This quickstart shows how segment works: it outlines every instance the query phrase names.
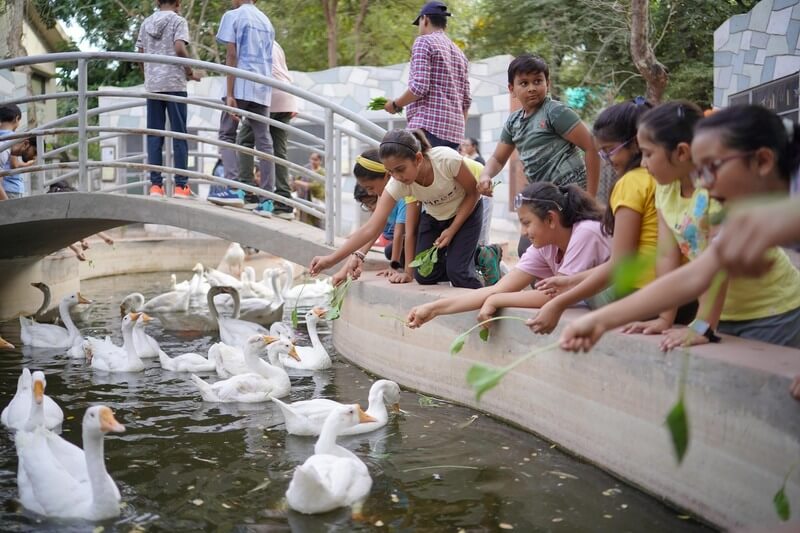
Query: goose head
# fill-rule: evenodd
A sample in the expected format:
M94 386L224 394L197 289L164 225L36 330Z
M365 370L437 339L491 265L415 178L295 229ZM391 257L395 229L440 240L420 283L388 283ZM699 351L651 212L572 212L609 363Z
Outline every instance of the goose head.
M277 340L278 338L267 335L251 335L246 341L243 348L245 354L251 354L259 356L266 352L268 346Z
M83 425L84 431L88 431L97 434L104 434L110 432L120 433L125 431L125 426L118 422L115 418L113 412L109 407L102 405L98 405L87 408L83 420Z
M32 375L32 383L33 397L34 401L38 404L42 403L44 399L44 393L46 386L46 381L44 373L41 371L35 371Z
M342 405L333 410L328 416L325 422L325 426L333 426L337 434L341 431L350 427L356 426L360 423L371 422L375 422L375 419L362 410L359 404L352 404L350 405Z
M70 308L75 306L79 304L89 304L93 303L92 301L87 299L80 294L80 292L76 292L67 296L62 299L62 303L66 303Z
M14 349L15 347L13 344L0 337L0 349Z
M244 282L246 281L251 283L256 282L256 274L255 269L251 266L246 266L243 270L240 276L240 280Z
M380 380L375 383L379 388L382 393L385 403L390 404L392 412L400 412L400 408L399 404L401 391L397 383L390 380Z
M143 312L141 313L132 313L131 316L138 315L134 323L134 329L138 330L143 329L145 324L153 320L150 316Z
M124 317L126 313L139 311L145 303L145 297L140 293L131 293L125 297L122 301L120 305L120 316Z
M24 367L18 379L18 390L30 390L32 386L32 375L30 371L27 367Z
M36 288L46 294L50 292L50 288L49 287L46 283L40 282L34 282L30 284L31 286Z
M272 341L268 348L268 352L270 363L274 365L281 366L280 361L280 354L285 354L297 361L302 361L294 345L289 339L284 337L277 338L271 337L276 340Z
M170 286L172 291L175 291L176 289L177 282L177 278L176 274L172 273L170 275Z
M320 307L315 307L308 311L305 316L305 319L307 323L311 322L315 324L321 319L324 319L326 314L326 310Z

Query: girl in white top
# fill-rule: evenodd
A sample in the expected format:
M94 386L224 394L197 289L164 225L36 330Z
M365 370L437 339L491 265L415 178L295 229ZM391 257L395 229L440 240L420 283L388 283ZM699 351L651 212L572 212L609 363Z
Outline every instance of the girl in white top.
M431 148L422 131L393 130L387 133L380 146L380 156L385 167L392 176L379 199L375 210L368 222L353 234L340 249L326 256L313 258L310 267L312 275L330 268L369 242L373 242L381 232L396 201L411 196L418 200L414 208L419 209L420 202L426 211L421 214L416 239L407 237L405 245L406 257L412 257L434 245L439 249L438 260L429 276L422 276L406 263L405 272L398 275L393 281L405 283L415 279L421 284L433 284L448 280L454 287L477 288L483 287L475 271L475 257L482 219L482 209L476 209L479 199L476 178L464 162L463 157L454 150L446 147Z

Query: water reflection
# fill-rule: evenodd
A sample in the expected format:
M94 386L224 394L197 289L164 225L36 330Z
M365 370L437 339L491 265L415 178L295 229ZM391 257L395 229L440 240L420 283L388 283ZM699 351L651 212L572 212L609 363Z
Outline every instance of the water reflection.
M0 356L0 406L11 400L22 365L46 371L48 392L64 409L63 437L73 442L80 442L80 420L87 405L102 402L110 406L127 429L125 434L107 436L105 448L108 471L119 485L125 505L120 518L96 524L43 520L17 507L16 498L16 458L12 435L0 430L0 525L4 531L91 531L100 524L108 531L205 531L276 532L371 531L378 520L392 531L498 531L502 522L519 531L692 531L704 529L696 523L677 519L677 513L591 466L572 459L534 437L471 410L404 392L401 399L402 415L392 415L387 426L367 435L343 437L339 443L361 456L373 476L373 487L364 509L365 521L353 522L348 510L308 517L287 510L284 495L294 468L313 453L314 438L287 436L279 409L272 404L214 404L202 402L187 374L162 371L155 360L148 360L143 373L118 375L93 372L81 359L66 359L61 351L21 348ZM332 370L293 374L290 401L321 397L365 405L373 378L338 357L330 344L329 328L319 332L335 362ZM144 287L154 287L149 296L158 292L163 275L134 275L84 282L82 291L97 302L77 325L87 335L109 335L120 343L118 304L124 295ZM169 355L191 352L206 353L216 337L211 334L165 331L164 324L156 320L148 329ZM18 344L18 323L0 323L0 335ZM307 336L297 342L309 344Z

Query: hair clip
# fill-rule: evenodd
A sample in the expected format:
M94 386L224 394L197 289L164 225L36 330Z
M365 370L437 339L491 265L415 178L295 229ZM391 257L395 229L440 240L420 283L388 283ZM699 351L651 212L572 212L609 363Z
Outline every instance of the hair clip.
M639 95L641 96L637 96L633 99L633 103L637 106L641 106L645 104L646 100L643 96Z

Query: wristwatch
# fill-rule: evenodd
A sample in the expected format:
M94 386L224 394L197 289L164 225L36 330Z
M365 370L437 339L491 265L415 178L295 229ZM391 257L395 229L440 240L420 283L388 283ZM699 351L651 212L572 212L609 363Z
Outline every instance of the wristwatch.
M402 266L400 262L395 260L390 262L390 267L393 269L398 270L402 268Z
M391 102L393 111L393 113L397 113L398 111L398 107L395 101L396 100L392 100Z
M709 342L714 343L719 343L721 339L715 332L708 322L704 320L700 319L695 319L687 326L692 330L699 335L703 336L707 338Z

